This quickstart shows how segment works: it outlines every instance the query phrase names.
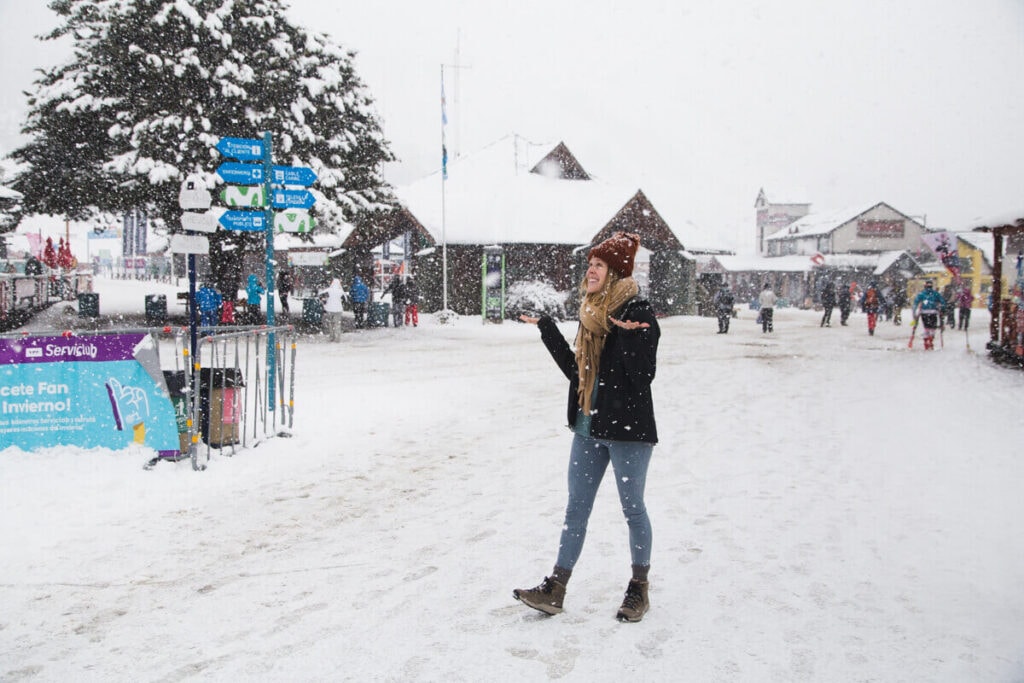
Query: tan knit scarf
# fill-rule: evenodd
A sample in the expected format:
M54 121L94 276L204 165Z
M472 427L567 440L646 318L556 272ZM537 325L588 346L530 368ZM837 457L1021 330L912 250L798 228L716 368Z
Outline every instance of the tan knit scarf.
M618 278L613 271L609 271L609 280L601 291L591 294L584 294L579 311L580 325L575 344L575 354L579 374L578 403L585 415L590 415L592 407L590 403L595 382L599 372L599 362L607 334L611 331L612 323L608 320L609 316L616 316L627 302L639 293L639 288L632 277Z

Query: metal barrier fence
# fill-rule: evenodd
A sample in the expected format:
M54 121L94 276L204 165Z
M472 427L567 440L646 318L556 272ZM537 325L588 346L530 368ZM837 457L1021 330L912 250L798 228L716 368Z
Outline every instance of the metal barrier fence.
M189 452L194 469L203 470L210 459L211 449L217 448L226 455L234 455L238 449L256 445L273 436L289 437L294 415L296 336L293 326L252 326L248 327L231 327L229 331L218 331L225 328L201 328L191 372L186 372L186 399L190 445ZM175 337L175 344L185 367L189 367L189 328L183 328Z
M199 328L195 357L190 352L191 333L188 327L173 328L168 326L96 331L81 335L71 332L28 332L0 334L0 338L11 339L58 336L70 339L125 334L150 334L157 348L161 339L174 345L173 369L167 369L164 358L159 363L178 422L179 450L161 453L146 465L147 470L163 459L178 460L190 458L194 470L204 470L214 447L227 455L234 455L238 450L257 445L267 438L290 436L294 416L296 337L293 326L261 327Z

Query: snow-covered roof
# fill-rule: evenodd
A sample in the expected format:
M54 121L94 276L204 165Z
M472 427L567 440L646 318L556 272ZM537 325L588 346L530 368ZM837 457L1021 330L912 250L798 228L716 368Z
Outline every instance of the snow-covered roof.
M990 216L983 219L978 219L972 223L972 229L999 227L1009 225L1015 225L1024 220L1024 206L1016 210Z
M828 234L878 205L878 201L870 204L848 207L831 211L810 213L771 235L766 237L766 241L793 239L809 236Z
M763 196L765 200L769 205L780 206L805 206L811 204L805 198L811 195L805 188L794 186L783 187L781 184L770 183L771 190L766 190L764 186L760 189L758 197ZM781 190L777 189L782 186Z
M539 146L526 144L519 136L509 135L478 151L448 163L448 180L444 184L444 223L442 227L442 178L440 171L395 190L399 200L438 242L445 241L451 244L504 244L521 243L582 245L588 243L636 193L638 189L612 185L600 180L566 180L554 173L544 174L529 172L555 145Z
M755 271L762 272L809 272L817 267L809 255L790 255L773 257L717 255L713 258L728 271L733 272ZM820 267L844 270L872 270L874 274L882 275L907 252L897 250L877 253L860 254L856 253L826 254Z
M807 255L791 255L775 257L764 257L744 255L716 255L715 259L729 272L743 272L747 271L768 272L799 272L810 271L814 264Z
M994 261L994 239L992 235L988 233L974 232L956 232L955 235L961 240L982 252L983 257L990 266ZM1024 212L1020 215L1024 216Z

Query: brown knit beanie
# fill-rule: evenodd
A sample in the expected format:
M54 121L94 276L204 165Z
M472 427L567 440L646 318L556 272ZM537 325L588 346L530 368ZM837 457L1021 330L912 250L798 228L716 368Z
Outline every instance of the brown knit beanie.
M596 256L608 264L609 268L615 271L622 277L631 277L633 270L636 256L640 243L639 235L618 231L609 238L591 249L588 256L588 260Z

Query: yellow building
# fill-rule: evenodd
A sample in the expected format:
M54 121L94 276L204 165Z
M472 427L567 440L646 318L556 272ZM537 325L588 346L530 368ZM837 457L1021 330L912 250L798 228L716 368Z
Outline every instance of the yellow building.
M976 308L986 307L992 284L992 264L993 244L991 235L983 233L961 232L956 234L962 282L970 286L974 299L972 306ZM947 286L953 282L953 275L937 261L920 264L926 271L921 275L908 281L908 301L912 302L918 293L922 290L927 279L932 279L938 291L945 292ZM1004 285L1004 293L1009 290Z

